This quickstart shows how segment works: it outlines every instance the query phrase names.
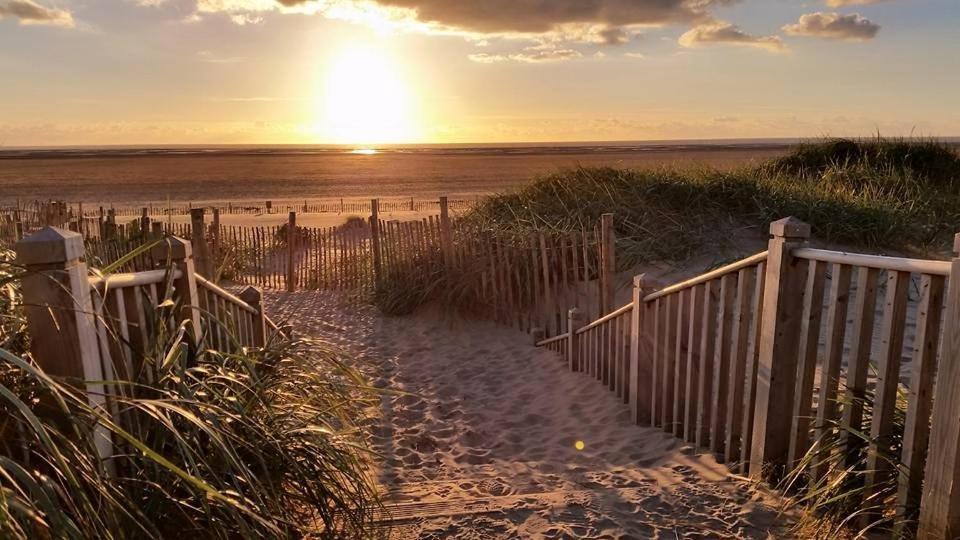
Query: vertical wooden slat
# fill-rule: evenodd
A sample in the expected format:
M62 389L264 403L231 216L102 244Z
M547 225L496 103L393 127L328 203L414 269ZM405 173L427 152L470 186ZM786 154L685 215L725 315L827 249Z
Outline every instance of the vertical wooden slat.
M663 344L665 337L664 314L666 303L663 298L658 298L653 301L653 340L650 385L651 407L651 420L650 424L653 428L662 424L662 402L661 389L665 363L663 359L664 349Z
M679 299L678 294L673 294L666 297L666 316L662 322L664 331L664 345L661 357L662 374L661 405L661 426L665 431L672 432L674 419L674 394L675 366L676 354L675 349L677 337L677 318Z
M889 460L889 450L896 432L895 414L901 362L903 354L903 349L910 274L906 272L888 271L886 284L884 314L880 332L880 349L878 357L878 370L874 403L870 434L871 441L867 455L867 466L864 479L864 497L868 499L881 484L887 482L891 473L892 465ZM863 519L868 521L873 514L868 512Z
M763 301L765 270L765 263L761 261L756 268L755 277L755 284L751 309L752 316L751 323L750 338L747 355L747 380L745 392L745 408L743 412L743 422L741 454L743 458L741 462L740 473L745 474L749 473L749 458L752 448L753 421L756 396L756 384L758 373L759 338L761 331L762 316L761 312Z
M851 269L849 265L832 263L830 276L831 284L828 302L825 349L820 378L814 439L818 452L831 451L837 432L835 428L839 419L837 398L844 346L849 295ZM814 479L822 478L830 465L827 455L821 454L814 472Z
M754 291L754 269L745 267L738 272L733 314L731 323L730 362L726 425L726 435L724 460L729 463L739 462L741 458L742 428L746 379L747 348L749 336L749 313L750 300Z
M866 397L867 383L874 327L879 269L859 268L856 283L856 296L853 308L851 333L849 339L850 347L844 395L840 434L841 446L847 456L848 466L853 465L859 454L853 451L864 443L862 439L854 435L854 431L863 431L863 401Z
M826 276L826 263L811 260L799 264L809 264L803 296L802 314L799 343L797 389L794 398L791 417L791 428L787 463L791 470L796 466L809 449L811 440L809 428L812 411L812 401L821 327Z
M689 304L687 320L687 359L685 387L686 397L683 438L689 442L696 441L697 417L700 406L699 380L702 367L701 347L703 311L704 305L704 285L700 284L691 288L688 295Z
M720 277L720 291L717 326L715 336L713 376L710 433L711 449L719 455L724 453L726 438L726 422L729 388L730 354L731 350L730 343L731 328L733 324L736 293L736 275L731 273Z
M703 284L703 309L700 324L701 341L700 346L700 362L701 368L697 385L698 389L698 404L696 416L696 425L695 442L697 447L704 448L710 443L710 430L714 398L713 391L715 345L719 311L718 306L720 295L718 280L711 280Z
M675 436L681 437L684 431L685 422L687 389L685 385L687 381L687 364L688 360L687 339L688 322L690 306L689 298L694 291L687 289L676 293L675 349L674 366L673 424L672 429Z
M944 278L940 276L922 275L920 283L920 295L916 316L916 333L912 349L911 372L901 462L905 468L899 474L896 504L901 520L915 520L919 506L923 480L923 471L929 442L933 387L937 369L936 361L943 307ZM954 332L957 328L947 329Z

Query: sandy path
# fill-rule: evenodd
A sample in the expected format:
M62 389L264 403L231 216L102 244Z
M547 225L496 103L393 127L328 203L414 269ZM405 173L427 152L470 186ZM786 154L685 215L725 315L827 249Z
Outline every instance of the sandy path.
M588 376L570 373L554 354L531 347L528 336L484 323L455 321L430 313L404 318L384 318L367 306L347 307L327 293L268 293L268 302L278 319L297 321L298 330L340 345L359 363L368 365L376 384L411 394L382 396L382 421L374 430L374 446L382 456L378 477L386 492L392 538L781 538L783 520L771 507L772 499L727 479L728 470L708 455L695 455L690 448L663 432L631 424L628 408ZM582 451L574 448L577 441L585 443Z

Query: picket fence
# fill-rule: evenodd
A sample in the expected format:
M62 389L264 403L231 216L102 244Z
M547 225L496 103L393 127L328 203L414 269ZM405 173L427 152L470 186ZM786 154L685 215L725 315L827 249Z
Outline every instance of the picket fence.
M571 331L535 343L561 355L572 369L593 376L630 403L636 423L662 429L717 456L718 460L754 478L777 482L797 467L808 466L803 477L812 482L828 473L825 453L832 448L869 448L860 495L864 525L883 515L900 517L896 534L915 534L920 538L954 538L960 531L960 391L960 287L947 287L953 276L960 276L960 256L948 262L845 253L806 247L810 227L792 218L772 223L769 250L680 283L659 289L643 275L635 278L632 302L588 324L576 308L569 313ZM896 484L895 503L876 509L882 485ZM907 394L902 432L898 426L898 392ZM864 438L853 435L859 431L870 435ZM865 402L874 404L867 415ZM818 459L803 460L808 453Z

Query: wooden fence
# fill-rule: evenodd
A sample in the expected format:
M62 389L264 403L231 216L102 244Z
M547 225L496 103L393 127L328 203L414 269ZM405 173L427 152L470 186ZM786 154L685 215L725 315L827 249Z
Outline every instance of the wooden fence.
M24 307L31 337L31 352L38 363L47 373L83 382L91 405L102 408L112 406L112 397L136 391L136 386L120 385L114 381L147 382L154 380L153 367L143 361L153 337L167 319L162 313L178 305L179 311L172 314L174 321L189 321L190 339L196 345L233 353L241 347L263 346L276 327L265 315L260 290L249 286L236 296L196 274L190 242L172 236L155 247L151 254L155 269L131 273L116 273L103 276L90 272L84 260L84 242L79 233L48 227L23 239L16 245L17 261L25 270L22 282ZM102 458L109 458L114 447L106 430L100 430L96 442Z
M852 254L806 247L810 227L792 218L772 224L769 250L686 281L659 289L642 275L635 278L632 302L584 326L578 309L570 310L570 333L538 340L536 344L559 353L573 370L589 374L629 402L637 423L661 429L712 453L735 469L758 479L778 481L797 467L806 467L801 476L808 484L824 477L830 452L867 450L867 462L859 472L864 526L883 516L899 518L895 535L916 532L920 538L955 538L960 532L960 391L960 293L960 287L948 287L953 275L960 279L960 254L950 262Z

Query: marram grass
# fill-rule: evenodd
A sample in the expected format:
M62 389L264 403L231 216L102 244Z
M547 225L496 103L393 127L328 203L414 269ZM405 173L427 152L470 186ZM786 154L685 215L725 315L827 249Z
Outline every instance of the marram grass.
M369 454L358 427L371 400L365 382L326 345L276 336L264 347L230 355L196 343L184 324L167 324L178 306L168 305L157 308L143 369L151 376L135 383L112 381L123 391L109 410L91 408L84 395L67 382L47 375L28 357L16 275L18 270L9 264L0 264L0 493L0 538L295 538L310 534L323 538L369 537L378 497L368 471ZM117 448L111 464L100 462L92 442L96 425L110 433Z

